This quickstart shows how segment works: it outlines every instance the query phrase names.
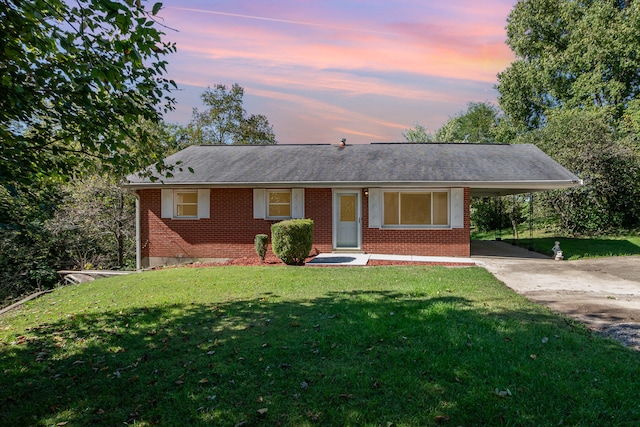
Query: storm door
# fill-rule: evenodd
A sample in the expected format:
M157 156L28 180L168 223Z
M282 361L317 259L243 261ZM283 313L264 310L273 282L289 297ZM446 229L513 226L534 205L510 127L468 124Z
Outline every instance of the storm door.
M356 249L360 248L360 224L361 220L360 205L360 191L335 190L334 195L334 247L337 249Z

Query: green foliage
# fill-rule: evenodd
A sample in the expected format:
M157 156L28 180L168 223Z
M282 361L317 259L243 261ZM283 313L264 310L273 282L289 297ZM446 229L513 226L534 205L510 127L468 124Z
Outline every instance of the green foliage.
M74 180L63 188L63 199L53 218L47 222L46 227L62 245L68 259L72 264L73 268L84 269L89 265L102 269L121 269L128 265L135 264L135 197L123 189L113 178L95 175L79 180Z
M637 228L640 224L640 154L632 145L617 138L617 134L610 124L610 115L606 108L585 110L581 109L567 109L550 112L546 126L538 130L532 131L520 137L518 142L529 142L535 144L561 164L578 175L585 182L583 187L565 190L559 190L541 194L540 203L545 204L560 221L560 226L565 232L590 234Z
M607 237L573 238L555 235L551 237L536 237L517 240L505 239L507 241L520 246L524 246L542 254L551 255L555 241L560 241L560 245L565 259L572 260L587 258L592 258L618 256L627 256L640 255L640 235L620 237Z
M271 226L272 242L272 249L275 255L287 265L303 265L311 250L313 241L313 234L314 224L312 219L293 219L283 221L276 223Z
M534 128L544 125L548 110L554 108L588 108L592 106L612 106L616 119L620 116L627 103L640 95L640 81L637 77L640 66L640 41L638 30L640 26L640 9L636 2L597 1L579 2L568 0L526 0L517 2L510 14L507 23L507 42L516 56L516 60L504 71L498 75L499 103L504 112L516 122Z
M629 137L636 145L637 150L640 151L640 144L637 143L640 141L640 99L636 99L629 102L622 118L620 125L620 130L622 134Z
M213 89L209 88L200 96L207 110L201 112L194 108L191 122L188 127L187 133L190 144L211 144L215 145L228 144L275 144L276 142L272 127L264 115L252 115L248 116L243 107L244 89L236 83L230 88L223 84L216 84Z
M262 262L264 262L267 250L268 240L268 236L265 234L257 234L255 237L254 243L256 252Z
M498 108L487 102L470 102L466 112L462 112L449 119L441 128L436 131L434 140L444 142L466 142L479 143L494 142L494 132L499 120L500 112Z
M77 179L63 185L59 182L45 179L27 186L0 186L0 303L41 289L52 288L58 281L57 269L81 269L89 266L106 269L121 268L135 265L135 198L122 189L114 179L100 176L90 176L83 179Z
M640 226L640 150L638 135L640 123L640 82L638 78L640 41L640 8L635 1L600 1L578 2L567 0L524 0L516 3L508 18L507 41L517 58L498 78L499 103L509 121L509 126L499 126L502 138L511 134L517 142L533 142L561 164L582 178L585 185L580 188L543 194L540 201L548 207L549 216L559 220L559 227L567 232L593 234L625 229L630 230Z
M409 128L402 132L402 135L406 142L414 143L418 143L433 142L435 137L428 131L427 127L421 125L415 122L414 128Z
M471 204L471 222L480 232L486 232L516 227L527 219L525 214L526 206L523 196L505 196L501 197L485 197L472 199Z
M58 278L56 272L64 258L64 248L46 227L46 223L52 216L61 196L57 183L45 179L26 187L0 187L0 306L20 296L38 290L52 288L56 283Z
M172 109L174 101L167 93L176 86L174 82L163 78L167 63L162 57L175 51L175 45L162 41L163 34L157 27L155 14L160 10L161 4L155 3L149 12L137 0L78 0L74 2L59 0L4 0L0 9L0 138L2 145L0 156L0 184L15 182L29 183L40 175L69 177L74 171L95 167L96 163L117 170L119 174L134 172L141 163L152 164L159 156L153 135L143 126L138 125L140 120L159 122L162 112Z
M18 311L0 317L0 421L3 426L96 426L137 425L200 426L271 425L294 426L483 426L506 425L630 426L638 423L639 354L517 295L482 268L396 267L352 268L217 267L166 269L65 287L31 302Z

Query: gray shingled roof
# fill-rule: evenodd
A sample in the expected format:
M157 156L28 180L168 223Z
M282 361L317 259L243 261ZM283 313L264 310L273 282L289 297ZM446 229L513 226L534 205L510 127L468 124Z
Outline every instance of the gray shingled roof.
M237 145L191 146L167 158L166 164L181 162L182 171L175 170L173 178L163 178L157 182L134 175L128 176L130 188L143 188L169 186L237 186L260 187L307 187L428 186L471 187L473 195L492 194L508 194L580 186L580 179L561 166L535 146L530 144L515 145L493 144L430 144L390 143L351 145L341 147L334 145L281 145L247 146Z

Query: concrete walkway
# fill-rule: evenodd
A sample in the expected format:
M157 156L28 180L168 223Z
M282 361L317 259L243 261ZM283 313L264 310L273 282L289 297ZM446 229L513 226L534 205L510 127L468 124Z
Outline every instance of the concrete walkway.
M318 255L306 263L309 265L357 266L366 266L369 260L397 261L408 262L441 263L439 264L467 264L472 265L476 263L472 258L450 257L442 257L403 255L371 254L355 253L324 253Z
M605 330L620 324L640 324L640 256L614 257L568 261L555 261L550 258L503 242L489 241L472 241L472 257L478 265L485 268L509 287L531 300L545 305L557 312L568 315L597 330Z

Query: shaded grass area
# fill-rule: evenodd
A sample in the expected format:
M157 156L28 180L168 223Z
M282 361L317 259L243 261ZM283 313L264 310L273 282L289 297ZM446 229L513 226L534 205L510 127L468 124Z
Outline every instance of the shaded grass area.
M504 239L504 241L524 247L549 256L553 255L552 249L556 241L559 241L565 259L575 260L574 259L616 256L640 255L640 236L631 236L627 237L611 237L577 238L555 237L540 237L532 239Z
M504 230L500 235L503 241L523 247L545 255L552 256L552 251L555 241L559 241L565 259L574 259L616 256L640 255L640 235L612 236L578 237L565 237L543 232L536 232L531 240L528 232L520 232L520 239L514 239L510 230ZM474 232L471 237L475 240L494 240L496 233L490 233Z
M586 328L523 299L480 268L448 269L437 267L385 267L363 268L220 267L207 269L174 269L109 279L61 289L0 320L0 425L239 425L334 426L351 425L382 426L449 425L636 425L640 422L639 355L615 342L594 336Z

